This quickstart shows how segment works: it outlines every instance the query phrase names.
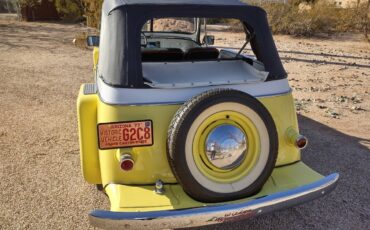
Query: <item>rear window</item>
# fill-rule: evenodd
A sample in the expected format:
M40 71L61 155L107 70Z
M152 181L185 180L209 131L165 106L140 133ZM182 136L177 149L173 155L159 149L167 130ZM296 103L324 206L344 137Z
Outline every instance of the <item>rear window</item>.
M142 31L153 32L176 33L179 33L192 34L196 32L196 27L195 18L155 18L151 20L149 20L144 26Z

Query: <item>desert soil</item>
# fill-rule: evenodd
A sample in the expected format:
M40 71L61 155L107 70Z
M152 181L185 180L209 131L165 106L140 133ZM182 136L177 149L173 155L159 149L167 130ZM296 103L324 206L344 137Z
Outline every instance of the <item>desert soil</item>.
M76 109L76 99L80 85L86 82L93 82L91 50L76 48L71 41L76 34L87 30L81 26L47 23L28 23L0 20L0 125L0 229L89 229L87 214L92 209L109 209L108 199L93 186L85 183L80 172ZM341 176L339 184L335 191L325 197L298 207L287 209L246 221L201 228L208 229L369 229L370 223L370 65L370 45L356 36L342 36L329 38L301 39L284 36L275 36L276 43L290 79L298 109L301 132L309 138L311 144L302 153L303 160L314 169L323 174L339 172ZM228 44L221 38L225 35L215 31L217 45L238 47L242 42L237 35L231 36L234 40Z

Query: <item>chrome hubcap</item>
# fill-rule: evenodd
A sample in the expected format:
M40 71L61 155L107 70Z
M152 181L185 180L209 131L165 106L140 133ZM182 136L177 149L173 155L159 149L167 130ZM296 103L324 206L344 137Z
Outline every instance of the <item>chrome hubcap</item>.
M236 168L242 163L246 156L247 150L247 138L243 131L239 128L233 125L226 124L218 126L211 130L206 139L206 155L210 163L217 168L226 170Z

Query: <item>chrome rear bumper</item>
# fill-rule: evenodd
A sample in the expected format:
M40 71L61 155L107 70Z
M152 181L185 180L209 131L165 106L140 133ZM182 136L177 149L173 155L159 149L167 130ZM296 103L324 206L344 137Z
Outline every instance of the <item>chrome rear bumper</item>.
M324 178L313 183L291 189L241 203L235 204L214 205L206 207L178 210L139 212L116 212L101 210L96 210L90 213L89 218L91 224L97 227L107 229L165 229L190 227L214 224L245 219L277 210L297 205L320 197L332 191L336 186L339 176L336 172Z

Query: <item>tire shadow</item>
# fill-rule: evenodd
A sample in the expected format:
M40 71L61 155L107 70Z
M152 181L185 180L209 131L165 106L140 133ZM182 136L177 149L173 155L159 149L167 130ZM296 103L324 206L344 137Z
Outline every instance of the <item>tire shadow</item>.
M255 230L262 229L353 229L367 229L370 225L370 140L356 137L345 134L305 116L299 115L300 132L309 138L309 146L302 151L302 160L314 170L324 175L336 172L340 173L340 179L337 187L333 192L328 195L305 204L239 222L221 224L198 228L192 228L201 230L212 229L253 229Z

